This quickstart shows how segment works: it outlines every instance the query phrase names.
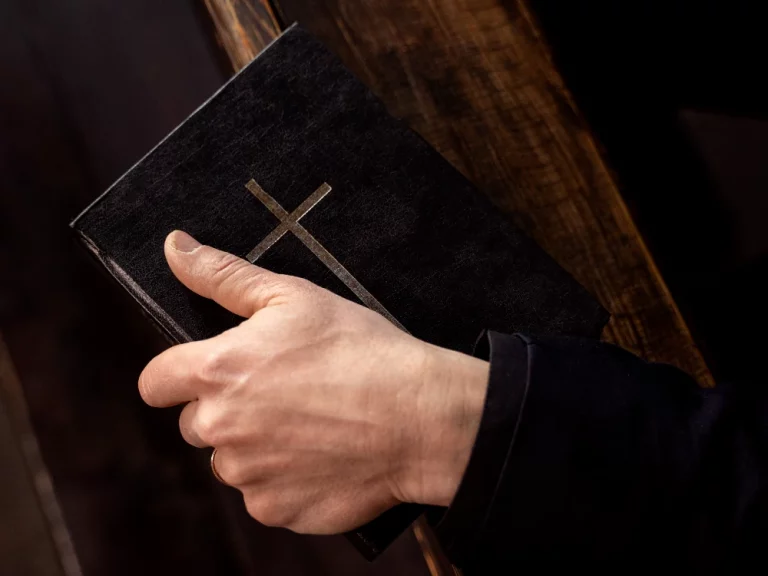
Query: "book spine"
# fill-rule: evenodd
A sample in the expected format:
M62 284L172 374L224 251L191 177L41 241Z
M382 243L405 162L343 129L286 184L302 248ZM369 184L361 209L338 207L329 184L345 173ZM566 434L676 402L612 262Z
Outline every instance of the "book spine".
M176 344L193 341L191 337L138 285L128 273L124 270L110 257L102 252L94 242L81 232L77 230L78 238L92 256L101 263L113 279L117 281L132 297L141 307L143 311L169 340L172 344Z

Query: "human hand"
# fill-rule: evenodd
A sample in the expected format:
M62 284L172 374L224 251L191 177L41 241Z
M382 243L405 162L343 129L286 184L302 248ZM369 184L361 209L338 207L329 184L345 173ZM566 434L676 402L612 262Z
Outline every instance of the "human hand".
M223 481L242 491L249 514L262 523L306 533L339 533L360 526L399 502L449 505L467 464L480 421L488 377L487 362L428 344L403 332L380 315L299 278L272 273L237 257L200 244L187 234L176 231L166 239L165 254L173 273L189 288L247 319L238 326L211 339L174 346L151 361L138 379L142 398L153 407L166 407L188 402L179 419L183 438L196 447L216 447L215 468Z

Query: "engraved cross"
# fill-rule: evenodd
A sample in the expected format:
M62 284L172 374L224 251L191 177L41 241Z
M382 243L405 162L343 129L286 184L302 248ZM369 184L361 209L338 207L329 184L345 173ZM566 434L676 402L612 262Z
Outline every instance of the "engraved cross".
M246 184L246 188L269 209L281 223L246 255L246 259L253 264L286 233L291 232L308 248L369 308L381 314L402 330L407 331L361 283L299 223L300 219L319 203L332 189L328 184L324 183L299 205L293 212L289 213L272 197L266 192L252 179Z

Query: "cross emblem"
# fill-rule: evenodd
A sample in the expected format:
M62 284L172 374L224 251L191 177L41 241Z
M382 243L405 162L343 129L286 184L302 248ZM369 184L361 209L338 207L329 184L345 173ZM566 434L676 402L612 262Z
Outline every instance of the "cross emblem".
M329 184L324 183L300 204L292 213L288 213L278 202L265 191L252 179L246 184L246 188L280 221L277 227L247 254L246 258L249 262L254 263L283 236L288 232L292 233L332 272L369 308L381 314L402 330L407 331L361 283L299 223L300 219L318 204L332 189Z

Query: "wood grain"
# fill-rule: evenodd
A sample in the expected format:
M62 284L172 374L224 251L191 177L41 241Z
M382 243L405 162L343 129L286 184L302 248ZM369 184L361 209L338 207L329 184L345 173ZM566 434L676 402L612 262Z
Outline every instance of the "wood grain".
M609 309L613 316L603 337L650 360L672 363L692 374L703 385L712 385L712 377L686 325L637 230L592 136L553 63L551 54L525 1L475 0L368 0L278 0L275 5L284 23L296 20L326 43L387 105L391 113L404 119L467 176ZM241 41L250 55L264 36L264 24L252 25L247 18L233 20L218 30L233 62L239 66L245 62ZM215 13L225 11L233 15L267 12L260 0L205 0Z
M239 70L251 61L259 52L266 45L279 34L280 29L274 14L268 2L262 1L245 2L236 0L204 0L205 5L211 17L216 33L217 39L231 61L234 70Z

